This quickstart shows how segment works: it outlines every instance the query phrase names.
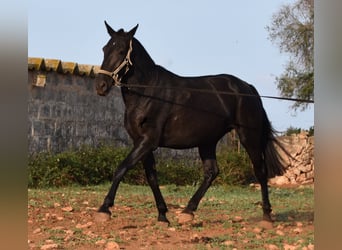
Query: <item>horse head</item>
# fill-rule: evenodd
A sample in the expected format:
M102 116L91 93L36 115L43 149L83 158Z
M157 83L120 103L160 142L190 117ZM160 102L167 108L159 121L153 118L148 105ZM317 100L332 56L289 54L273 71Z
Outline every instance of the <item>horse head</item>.
M97 76L96 83L96 88L97 94L104 96L108 93L113 85L121 85L121 80L128 71L132 64L131 60L130 55L132 51L132 40L135 33L138 27L138 25L131 29L130 31L126 32L122 29L115 31L105 22L106 27L110 38L106 45L103 48L104 58Z

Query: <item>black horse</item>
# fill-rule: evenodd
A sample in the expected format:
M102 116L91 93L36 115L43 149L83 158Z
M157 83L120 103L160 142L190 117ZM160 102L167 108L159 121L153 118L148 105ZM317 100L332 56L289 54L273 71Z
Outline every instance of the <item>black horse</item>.
M113 176L112 186L98 211L100 215L108 219L111 214L109 207L113 206L118 186L126 172L142 160L148 182L153 192L158 212L158 221L169 222L166 217L167 207L158 185L153 151L160 147L183 149L197 147L203 164L204 174L203 182L188 203L182 214L188 221L192 219L201 199L219 172L216 160L216 146L219 140L230 130L235 129L252 162L255 175L261 186L263 215L264 220L271 221L271 205L269 201L267 182L268 178L284 174L281 158L275 148L278 143L264 109L259 95L256 89L251 85L234 76L226 74L194 77L182 77L172 73L160 66L156 65L139 41L134 38L138 25L127 33L122 29L115 31L105 22L110 39L103 48L104 58L96 80L96 90L99 95L104 96L109 92L112 86L120 86L125 107L124 125L133 142L133 148L126 158L117 168Z

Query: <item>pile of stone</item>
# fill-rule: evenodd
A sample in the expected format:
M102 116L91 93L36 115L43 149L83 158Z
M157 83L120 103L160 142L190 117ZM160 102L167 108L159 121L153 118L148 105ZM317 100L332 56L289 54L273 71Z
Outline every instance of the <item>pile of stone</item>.
M310 184L314 183L314 136L308 136L307 132L303 131L303 132L289 136L283 136L278 138L279 140L290 155L290 156L287 155L279 149L279 153L280 152L285 164L286 169L286 173L282 176L278 176L269 180L270 184L277 185L295 185Z

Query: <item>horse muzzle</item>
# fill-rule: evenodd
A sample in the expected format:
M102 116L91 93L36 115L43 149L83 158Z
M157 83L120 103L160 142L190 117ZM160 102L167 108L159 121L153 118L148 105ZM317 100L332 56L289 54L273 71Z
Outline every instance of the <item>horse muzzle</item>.
M106 96L108 93L111 87L112 86L107 84L109 83L107 83L103 80L101 80L99 79L96 84L96 90L98 95L102 96Z

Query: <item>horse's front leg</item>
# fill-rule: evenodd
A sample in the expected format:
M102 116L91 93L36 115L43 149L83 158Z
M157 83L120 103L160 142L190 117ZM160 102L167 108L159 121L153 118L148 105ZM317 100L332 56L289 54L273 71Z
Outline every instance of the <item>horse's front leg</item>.
M143 161L143 165L145 169L147 180L152 190L156 203L156 204L158 211L158 221L163 222L170 224L166 216L166 212L168 211L167 206L161 193L158 182L157 178L157 174L155 166L155 160L152 152L151 151Z
M133 167L151 151L151 144L147 142L142 142L137 144L136 144L128 155L118 167L114 173L111 187L108 193L105 198L103 203L99 209L97 215L96 220L101 221L108 220L111 215L109 208L113 206L114 204L115 197L119 184L127 171Z

